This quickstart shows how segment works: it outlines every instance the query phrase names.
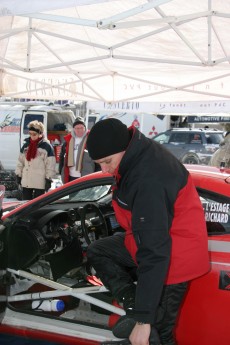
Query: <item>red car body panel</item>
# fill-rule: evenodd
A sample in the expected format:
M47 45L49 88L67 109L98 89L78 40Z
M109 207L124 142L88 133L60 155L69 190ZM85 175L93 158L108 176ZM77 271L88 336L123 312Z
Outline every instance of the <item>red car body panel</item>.
M230 196L230 169L221 169L213 167L202 166L192 165L186 165L187 168L190 172L193 178L193 180L196 186L202 188L218 193L228 196Z
M226 272L230 274L230 234L225 235L219 235L209 236L209 242L210 246L217 241L224 244L229 244L229 251L221 252L210 250L209 253L210 257L211 269L209 273L199 278L192 281L180 312L176 330L177 345L217 345L215 344L228 345L230 342L229 326L230 318L229 312L230 308L230 281L225 290L219 289L221 272ZM192 176L196 186L205 189L228 196L230 196L230 170L223 170L211 167L199 167L195 165L193 166L187 166Z
M96 341L81 339L83 338L71 337L66 335L62 335L43 331L38 331L26 329L22 329L13 327L9 327L4 325L0 325L0 334L9 334L11 337L12 335L19 336L29 338L32 340L41 340L53 342L57 342L57 344L70 345L98 345L101 343L97 341Z

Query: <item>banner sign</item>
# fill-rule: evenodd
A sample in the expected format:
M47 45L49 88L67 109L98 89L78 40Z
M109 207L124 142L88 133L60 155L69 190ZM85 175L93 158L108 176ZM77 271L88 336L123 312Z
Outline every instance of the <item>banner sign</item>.
M230 117L226 116L188 116L188 123L211 123L230 122Z
M217 114L213 118L221 117L225 118L222 122L230 121L226 119L226 116L230 118L230 100L224 100L220 101L207 101L167 102L116 102L112 103L100 102L91 101L87 102L87 108L96 112L102 110L127 111L137 113L137 112L142 113L141 112L154 114L173 115L182 115L187 116L191 114L195 117L197 117L193 115L210 115L206 117L209 118L213 114ZM202 122L197 120L196 122ZM213 122L219 122L218 120Z

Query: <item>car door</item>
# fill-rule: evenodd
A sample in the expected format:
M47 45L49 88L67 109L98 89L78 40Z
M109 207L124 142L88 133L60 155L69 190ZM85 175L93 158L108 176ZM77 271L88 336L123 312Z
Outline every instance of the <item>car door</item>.
M230 198L225 196L202 189L198 189L200 197L204 210L208 234L208 241L210 261L210 272L207 274L194 280L190 283L189 290L182 307L176 331L177 335L177 345L192 345L196 344L209 345L217 345L215 344L228 345L230 342L230 336L229 332L230 316L229 312L230 308Z

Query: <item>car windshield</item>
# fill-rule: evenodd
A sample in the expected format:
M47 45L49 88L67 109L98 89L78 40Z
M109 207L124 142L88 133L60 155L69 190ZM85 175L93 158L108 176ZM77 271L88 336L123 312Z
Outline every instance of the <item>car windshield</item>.
M166 143L168 143L169 142L170 134L169 132L166 132L162 133L158 135L153 138L154 140L161 143L161 144Z
M97 185L99 186L95 186L77 191L71 193L55 201L55 203L58 203L63 201L68 202L73 202L92 201L97 201L101 199L105 196L111 193L111 185Z

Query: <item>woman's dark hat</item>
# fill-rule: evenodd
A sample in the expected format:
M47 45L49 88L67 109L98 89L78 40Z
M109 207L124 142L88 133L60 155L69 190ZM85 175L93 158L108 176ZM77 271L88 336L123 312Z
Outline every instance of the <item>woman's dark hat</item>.
M129 143L130 139L130 135L127 126L118 119L113 118L109 119L102 120L96 123L92 128L88 136L87 142L87 146L90 157L94 160L96 160L107 157L120 152L125 151Z

